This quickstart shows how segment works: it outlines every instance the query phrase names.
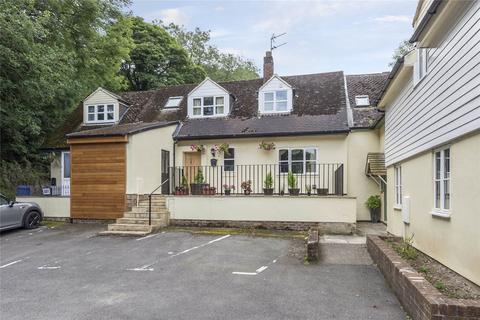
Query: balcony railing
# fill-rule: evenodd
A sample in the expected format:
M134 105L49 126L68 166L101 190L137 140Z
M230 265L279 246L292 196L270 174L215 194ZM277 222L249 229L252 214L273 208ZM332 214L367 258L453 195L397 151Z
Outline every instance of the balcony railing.
M169 173L171 184L171 193L177 195L243 195L247 194L260 195L278 195L299 194L304 195L308 194L329 195L344 195L344 165L339 163L326 163L324 164L314 164L291 166L287 164L274 164L215 166L179 166L170 168Z

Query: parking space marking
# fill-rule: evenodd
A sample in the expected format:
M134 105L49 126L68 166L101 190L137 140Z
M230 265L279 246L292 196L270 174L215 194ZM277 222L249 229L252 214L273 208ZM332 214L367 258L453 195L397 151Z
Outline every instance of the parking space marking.
M178 253L172 255L169 257L174 257L187 253L196 249L201 248L210 244L220 241L229 237L230 237L230 234L217 238L201 245L190 248Z
M60 266L53 266L43 265L45 266L41 266L36 269L41 270L52 270L59 269L62 267Z
M151 265L144 265L144 266L137 268L126 269L129 271L154 271L153 267L152 269L151 266Z
M255 272L251 273L253 272L232 272L232 274L239 275L245 275L254 276L258 274Z
M139 238L135 239L135 241L139 241L150 238L156 236L156 234L153 234Z
M11 262L4 265L0 266L0 269L3 269L4 268L20 262L24 260L17 260L12 262Z
M268 268L268 266L263 266L259 268L256 270L257 275L258 274L262 272Z

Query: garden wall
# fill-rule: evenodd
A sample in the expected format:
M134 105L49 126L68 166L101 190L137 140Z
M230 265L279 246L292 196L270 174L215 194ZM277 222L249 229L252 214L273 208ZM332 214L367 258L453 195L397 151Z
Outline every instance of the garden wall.
M17 196L16 199L17 202L34 202L38 204L43 212L45 218L70 218L70 197L54 197L56 196L47 197Z

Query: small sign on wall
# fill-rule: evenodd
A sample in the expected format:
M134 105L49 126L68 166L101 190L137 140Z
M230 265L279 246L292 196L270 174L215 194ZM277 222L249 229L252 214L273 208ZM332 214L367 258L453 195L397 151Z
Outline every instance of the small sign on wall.
M42 190L43 195L51 195L51 191L50 187L43 187Z

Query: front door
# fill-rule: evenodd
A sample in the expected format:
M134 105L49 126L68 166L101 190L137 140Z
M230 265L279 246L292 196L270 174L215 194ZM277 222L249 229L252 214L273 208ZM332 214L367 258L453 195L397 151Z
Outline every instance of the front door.
M195 176L198 171L198 170L201 165L201 153L199 152L184 152L184 174L189 184L194 182L194 180Z
M61 195L64 196L70 196L70 169L71 165L70 158L70 152L62 152L62 172L61 191Z
M161 172L162 190L162 194L170 194L170 183L166 182L169 178L170 158L170 152L165 150L161 150Z

